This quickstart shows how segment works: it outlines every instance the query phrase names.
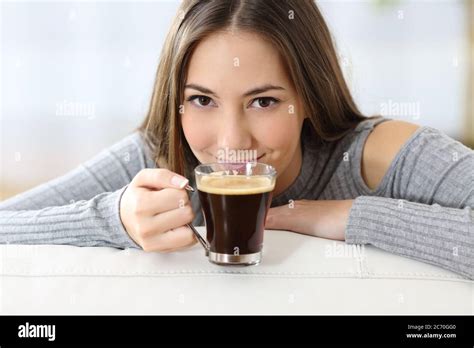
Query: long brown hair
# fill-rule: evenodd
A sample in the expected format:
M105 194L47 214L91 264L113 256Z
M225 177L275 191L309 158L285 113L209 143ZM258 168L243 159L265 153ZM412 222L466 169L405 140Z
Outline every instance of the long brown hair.
M286 62L289 72L297 93L301 98L304 110L304 116L309 116L302 131L311 131L321 142L339 140L366 117L361 114L354 102L343 76L329 30L314 0L183 0L165 41L161 54L148 114L139 128L152 152L156 165L190 177L193 167L199 162L191 151L181 128L179 108L183 101L185 84L188 64L193 51L200 40L218 30L232 29L250 31L263 35L274 44Z

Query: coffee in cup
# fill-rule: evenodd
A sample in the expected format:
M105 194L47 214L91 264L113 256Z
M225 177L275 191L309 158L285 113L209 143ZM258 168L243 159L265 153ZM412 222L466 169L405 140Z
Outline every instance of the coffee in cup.
M201 165L196 168L196 183L206 226L207 233L206 237L209 249L208 257L211 262L219 264L229 264L250 265L257 264L261 261L263 244L264 226L266 215L271 203L272 194L275 184L275 171L272 167L262 163L253 163L237 165L220 163L208 165ZM228 165L230 169L219 170ZM249 165L254 166L249 171Z

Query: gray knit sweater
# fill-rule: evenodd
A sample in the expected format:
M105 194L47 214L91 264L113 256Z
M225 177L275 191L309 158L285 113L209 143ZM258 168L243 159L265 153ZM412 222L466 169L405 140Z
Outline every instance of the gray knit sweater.
M390 119L377 116L361 122L354 130L338 141L320 145L312 136L302 136L303 164L298 177L285 191L273 198L272 206L288 204L289 200L307 199L312 200L355 199L350 213L345 235L347 243L370 244L393 253L436 265L456 272L474 280L474 151L435 129L427 126L420 127L401 148L376 190L368 189L361 175L361 157L366 138L376 124ZM156 167L139 132L134 132L68 173L0 203L0 244L66 244L80 246L98 246L124 248L140 248L128 235L121 222L119 214L119 202L123 192L132 179L141 169ZM204 225L197 193L191 195L191 201L196 213L194 225ZM193 186L195 178L189 178Z

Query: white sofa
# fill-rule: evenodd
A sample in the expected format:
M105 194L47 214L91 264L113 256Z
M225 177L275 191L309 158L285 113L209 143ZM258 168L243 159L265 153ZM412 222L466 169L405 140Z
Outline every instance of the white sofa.
M132 249L122 250L110 248L85 248L56 245L0 245L0 314L7 314L398 314L474 314L474 282L438 267L388 253L370 246L351 245L284 231L267 230L265 234L264 259L259 266L218 266L210 263L204 256L204 249L198 244L187 250L168 254L150 253ZM204 235L204 228L197 229Z

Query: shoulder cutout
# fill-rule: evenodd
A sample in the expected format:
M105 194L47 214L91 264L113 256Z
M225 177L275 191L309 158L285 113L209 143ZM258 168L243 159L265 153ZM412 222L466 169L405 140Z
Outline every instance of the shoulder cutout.
M420 126L412 123L396 120L389 120L381 123L375 126L368 136L365 143L362 156L361 171L362 177L367 186L372 190L376 189L381 182L385 174L393 160L401 148L410 137Z

